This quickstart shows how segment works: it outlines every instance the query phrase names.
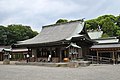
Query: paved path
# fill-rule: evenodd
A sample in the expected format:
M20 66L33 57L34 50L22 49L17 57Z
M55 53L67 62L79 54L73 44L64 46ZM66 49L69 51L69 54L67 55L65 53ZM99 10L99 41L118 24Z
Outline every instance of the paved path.
M30 66L14 65L0 65L0 80L120 80L120 65L106 65L94 66L92 65L93 66L83 67L75 68L59 67L46 67L34 66Z

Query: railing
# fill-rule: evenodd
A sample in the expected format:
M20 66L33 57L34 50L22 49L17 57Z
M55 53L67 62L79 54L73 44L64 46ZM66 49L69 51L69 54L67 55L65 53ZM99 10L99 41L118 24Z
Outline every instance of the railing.
M112 58L103 57L99 57L100 61L100 63L110 63L112 60Z
M92 64L95 63L97 63L97 56L86 55L86 58L87 60L92 62Z
M107 64L111 62L112 60L112 58L102 57L98 57L97 59L97 56L87 55L86 56L87 60L92 62L92 64L95 63L100 63L105 64L103 63Z

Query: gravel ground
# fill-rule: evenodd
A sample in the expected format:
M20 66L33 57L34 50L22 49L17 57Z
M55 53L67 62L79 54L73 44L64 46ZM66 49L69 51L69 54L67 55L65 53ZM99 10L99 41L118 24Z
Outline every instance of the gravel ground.
M0 80L120 80L120 65L100 65L95 66L91 65L93 66L83 67L76 68L60 67L48 67L34 66L30 66L26 65L28 66L16 65L0 65Z

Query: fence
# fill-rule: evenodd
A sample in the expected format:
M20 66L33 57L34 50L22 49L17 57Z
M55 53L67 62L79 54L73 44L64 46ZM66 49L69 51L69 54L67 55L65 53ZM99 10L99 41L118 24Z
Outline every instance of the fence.
M92 62L92 64L95 63L107 64L111 63L112 59L113 58L103 57L98 57L98 61L97 58L97 56L87 55L86 56L87 60Z

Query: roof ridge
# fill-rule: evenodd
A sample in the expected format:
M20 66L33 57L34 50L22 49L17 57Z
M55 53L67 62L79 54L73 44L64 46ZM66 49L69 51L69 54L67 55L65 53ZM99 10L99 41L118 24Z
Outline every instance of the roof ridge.
M76 22L80 21L83 22L85 21L83 19L79 19L77 20L73 20L66 22L61 23L53 24L42 26L42 28L49 27L53 26L66 24Z

